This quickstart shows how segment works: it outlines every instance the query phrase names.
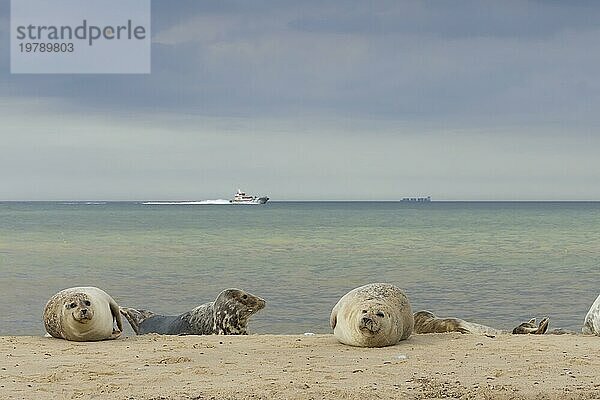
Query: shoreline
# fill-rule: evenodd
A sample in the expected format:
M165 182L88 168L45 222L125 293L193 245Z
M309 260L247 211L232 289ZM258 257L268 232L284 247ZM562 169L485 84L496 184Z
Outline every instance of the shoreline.
M23 336L0 336L0 353L3 366L0 372L0 399L96 399L107 398L127 400L188 399L288 399L442 398L497 399L600 399L600 337L578 335L501 335L495 338L467 334L447 333L415 335L397 345L383 348L356 348L342 345L331 335L167 336L151 334L110 341L80 343L45 337Z

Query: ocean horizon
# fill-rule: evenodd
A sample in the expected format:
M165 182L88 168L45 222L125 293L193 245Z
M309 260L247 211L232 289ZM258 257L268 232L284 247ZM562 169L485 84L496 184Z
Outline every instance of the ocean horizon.
M409 201L404 201L401 199L360 200L361 199L310 199L298 200L294 199L286 200L277 200L269 199L268 204L273 203L399 203L416 203L420 204L425 203L600 203L600 200L559 200L551 199L517 200L495 200L467 199L455 200L433 199L425 202ZM77 203L134 203L157 202L180 202L207 201L224 200L222 199L208 199L204 200L186 199L166 199L146 199L124 200L88 199L79 200L75 199L57 200L0 200L0 204L5 203ZM205 204L208 205L227 205L225 204Z

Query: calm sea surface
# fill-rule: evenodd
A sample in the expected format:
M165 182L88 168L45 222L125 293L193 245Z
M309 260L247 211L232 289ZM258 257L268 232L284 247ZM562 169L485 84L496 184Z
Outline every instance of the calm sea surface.
M75 286L98 286L112 295L120 305L144 308L167 314L178 314L213 299L223 288L240 287L267 299L267 307L250 321L251 333L278 333L329 332L328 319L333 304L350 289L369 282L391 282L405 289L415 310L428 309L441 316L455 316L506 329L529 317L550 315L551 326L579 330L586 312L600 292L600 203L429 203L283 202L257 206L205 205L143 205L139 203L0 203L0 335L37 335L43 333L42 313L46 300L60 289Z

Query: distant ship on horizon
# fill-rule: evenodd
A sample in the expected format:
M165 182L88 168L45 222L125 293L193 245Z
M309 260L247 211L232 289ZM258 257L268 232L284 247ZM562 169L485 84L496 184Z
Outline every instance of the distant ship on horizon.
M238 189L234 197L230 201L231 204L265 204L270 199L266 196L258 196L248 195L244 192Z
M233 198L228 200L226 199L206 200L194 201L149 201L141 203L144 205L229 205L233 204L248 205L261 205L267 203L270 197L264 196L257 196L249 195L239 189L238 189Z
M402 202L431 202L431 196L426 196L428 197L405 197L400 200Z

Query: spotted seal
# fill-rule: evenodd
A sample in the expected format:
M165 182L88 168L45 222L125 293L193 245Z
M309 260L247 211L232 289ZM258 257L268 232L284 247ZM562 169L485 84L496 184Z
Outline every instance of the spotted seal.
M62 290L50 298L45 307L43 317L46 332L54 337L74 341L95 341L118 338L122 333L122 321L118 305L113 298L101 289L94 287L75 287ZM116 330L114 326L116 320Z
M410 336L413 330L413 316L408 298L400 288L387 283L373 283L356 288L344 295L333 308L330 317L330 324L335 336L341 343L352 346L365 347L381 347L394 345Z
M265 300L240 289L231 288L222 291L213 302L203 304L190 311L174 316L168 316L157 314L151 311L122 307L121 312L129 322L136 334L157 333L171 335L208 335L212 334L227 335L246 335L248 318L265 307Z
M512 332L497 329L484 325L466 321L459 318L440 318L430 311L422 310L414 313L414 332L415 334L457 332L480 335L495 336L502 334L507 334ZM543 318L538 327L535 317L527 322L525 322L513 329L512 334L544 334L548 328L549 318Z
M582 329L583 334L600 336L600 294L594 302L588 312L586 316L584 321L584 325Z

